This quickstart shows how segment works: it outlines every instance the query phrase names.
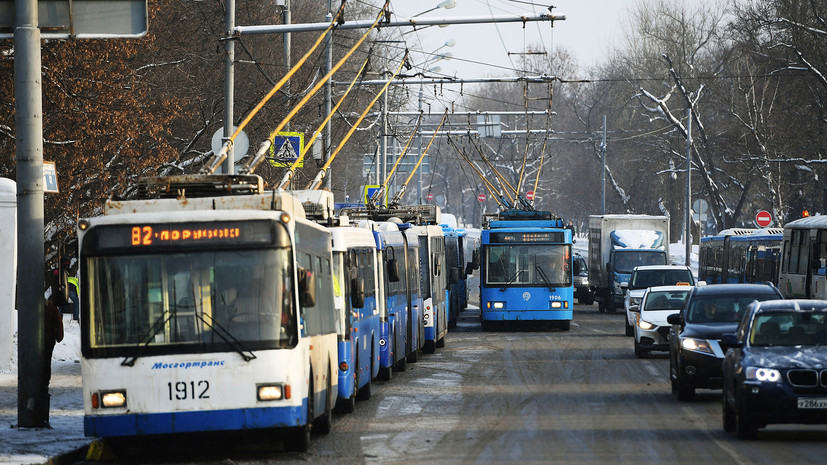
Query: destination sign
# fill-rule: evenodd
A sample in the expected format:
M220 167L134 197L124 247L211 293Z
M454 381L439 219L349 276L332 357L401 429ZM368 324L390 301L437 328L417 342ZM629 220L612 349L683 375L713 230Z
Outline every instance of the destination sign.
M98 249L162 247L192 246L209 245L264 245L273 243L273 230L270 221L255 221L163 223L101 226L97 228L98 244Z
M490 233L490 243L564 243L565 233L559 230L558 232L494 232Z

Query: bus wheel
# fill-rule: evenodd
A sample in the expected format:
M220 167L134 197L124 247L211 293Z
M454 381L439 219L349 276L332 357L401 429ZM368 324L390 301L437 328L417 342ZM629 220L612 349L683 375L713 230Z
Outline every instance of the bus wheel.
M390 381L392 377L392 368L390 367L380 367L379 371L378 378L384 381Z
M443 336L443 337L436 341L435 347L438 348L444 348L446 343L445 338L445 336Z
M394 370L402 372L407 370L407 357L402 356L400 359L394 366Z
M325 435L330 434L332 422L332 404L331 400L332 382L330 377L328 377L327 388L325 394L327 399L323 414L315 421L313 429L320 434Z
M411 363L415 363L418 361L419 353L419 349L414 349L407 357L407 362Z
M313 420L314 404L313 378L311 371L310 381L308 386L307 409L307 418L305 424L294 429L294 434L290 435L284 445L288 451L299 452L304 452L308 450L310 446L310 437Z
M423 352L429 354L433 354L435 351L435 345L434 341L425 341L425 343L423 347Z

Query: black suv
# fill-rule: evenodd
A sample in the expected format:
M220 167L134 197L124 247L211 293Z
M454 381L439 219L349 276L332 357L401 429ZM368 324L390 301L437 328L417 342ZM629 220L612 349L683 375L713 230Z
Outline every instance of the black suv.
M721 334L734 332L751 302L778 299L784 299L778 289L770 284L721 284L695 287L689 295L686 304L679 314L670 315L667 320L672 326L669 336L670 364L670 378L673 394L677 395L678 400L691 400L696 388L717 389L722 388L722 363L725 353L720 344Z
M753 303L734 334L723 334L722 343L728 349L723 365L723 427L727 432L735 431L740 439L755 438L758 428L775 423L827 424L827 352L823 349L827 341L827 302L812 300L784 300Z
M574 297L582 304L591 305L594 301L594 295L589 286L588 273L588 267L585 259L580 255L575 253L572 257L573 280L575 288L574 293Z

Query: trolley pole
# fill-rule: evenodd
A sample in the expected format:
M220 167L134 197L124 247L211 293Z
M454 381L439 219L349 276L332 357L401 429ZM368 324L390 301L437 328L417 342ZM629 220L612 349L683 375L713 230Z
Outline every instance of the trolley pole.
M16 163L17 174L18 228L18 294L18 422L21 427L42 427L47 425L49 416L48 381L45 375L44 366L52 361L46 360L45 339L44 270L45 266L44 233L43 148L41 58L41 43L38 25L38 2L34 0L16 0L16 25L14 33L15 58L14 63L15 85Z

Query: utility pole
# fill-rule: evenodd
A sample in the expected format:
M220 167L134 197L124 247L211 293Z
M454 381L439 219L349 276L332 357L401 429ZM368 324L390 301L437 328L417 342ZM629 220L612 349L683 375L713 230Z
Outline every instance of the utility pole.
M388 92L384 91L382 97L382 107L380 133L380 159L379 168L377 171L377 184L381 186L386 178L387 174L387 155L388 107ZM386 67L382 72L383 77L387 80L390 79L390 72ZM383 204L388 194L388 186L385 186Z
M292 66L291 51L291 33L288 32L283 35L284 61L284 71L286 75L289 72ZM282 8L283 24L287 25L292 24L291 0L280 0L282 3ZM288 96L288 100L291 93L291 86L289 81L285 85L286 93ZM285 127L285 131L290 131L290 124L289 121Z
M691 134L692 122L692 114L691 107L687 109L687 123L686 146L686 185L685 224L685 265L690 266L691 262L691 248L692 244L691 237L691 216L690 212L691 206L691 150L692 138Z
M48 381L45 376L44 365L52 362L46 359L45 340L44 271L45 265L44 232L43 148L41 58L41 45L38 15L38 2L34 0L17 0L14 39L15 104L18 238L18 277L18 308L18 423L20 427L42 427L47 425L49 416Z
M225 71L224 94L224 105L223 110L224 114L223 141L228 141L234 131L233 117L234 107L234 50L235 10L235 0L226 0L225 21L226 26L225 47ZM233 144L230 144L227 152L227 157L222 165L222 169L225 174L234 174L234 151Z

